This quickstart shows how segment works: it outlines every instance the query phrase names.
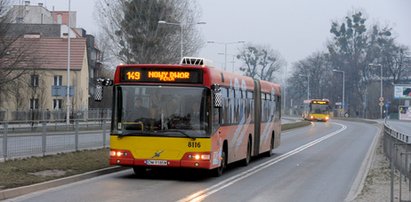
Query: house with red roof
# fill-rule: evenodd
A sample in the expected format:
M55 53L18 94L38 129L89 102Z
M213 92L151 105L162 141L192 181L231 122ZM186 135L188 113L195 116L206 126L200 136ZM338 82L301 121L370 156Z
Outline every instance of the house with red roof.
M84 111L88 110L89 93L89 72L87 56L86 38L70 38L70 66L68 71L68 38L44 38L31 34L19 39L16 44L24 44L29 45L31 54L33 59L20 64L26 73L18 80L25 81L27 85L21 85L15 89L15 93L10 93L6 96L2 98L2 108L18 111L39 110L65 110L67 103L67 85L69 82L69 101L73 111ZM70 74L69 81L67 74Z
M20 78L12 83L8 90L0 92L0 120L20 120L35 119L42 120L44 116L44 111L49 110L56 114L52 119L64 119L68 103L71 113L84 112L86 118L88 109L98 106L93 100L94 89L96 81L95 77L99 75L102 68L100 61L101 54L95 43L94 36L87 34L83 28L75 28L76 22L76 11L50 11L41 4L32 5L29 1L25 1L24 5L14 5L11 10L16 16L9 24L8 35L12 38L19 38L13 45L15 49L26 48L25 55L30 55L29 60L24 60L18 64L8 64L3 60L0 68L13 66L17 69L16 74L25 72ZM17 52L10 51L10 55L5 58L19 57ZM35 110L39 113L34 117L26 117ZM68 56L68 36L70 36L70 56ZM67 24L70 15L72 28L70 29Z

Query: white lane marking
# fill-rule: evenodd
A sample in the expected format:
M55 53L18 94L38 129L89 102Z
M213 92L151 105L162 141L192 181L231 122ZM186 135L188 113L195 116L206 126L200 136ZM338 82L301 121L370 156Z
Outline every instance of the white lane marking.
M193 201L201 201L210 195L223 189L235 183L256 173L281 161L315 145L325 140L334 136L343 131L347 128L346 126L338 123L333 123L341 126L342 128L327 135L308 143L282 155L273 159L256 166L236 175L222 181L214 185L203 190L201 190L182 199L178 200L178 202Z

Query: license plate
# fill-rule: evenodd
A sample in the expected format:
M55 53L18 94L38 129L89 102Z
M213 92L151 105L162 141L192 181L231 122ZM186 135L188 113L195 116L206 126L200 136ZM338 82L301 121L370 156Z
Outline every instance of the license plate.
M144 162L148 165L154 165L163 166L167 166L168 164L169 163L165 160L147 160Z

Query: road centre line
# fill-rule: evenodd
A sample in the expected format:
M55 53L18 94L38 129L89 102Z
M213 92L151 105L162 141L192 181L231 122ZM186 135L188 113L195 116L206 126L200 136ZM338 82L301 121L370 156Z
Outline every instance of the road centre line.
M321 142L338 134L343 131L347 128L345 125L337 123L333 123L341 126L342 128L327 135L317 139L282 155L273 159L263 163L231 177L216 184L203 190L201 190L182 199L178 200L178 202L193 201L201 201L212 194L221 190L235 183L256 173L281 161L296 154L309 148Z

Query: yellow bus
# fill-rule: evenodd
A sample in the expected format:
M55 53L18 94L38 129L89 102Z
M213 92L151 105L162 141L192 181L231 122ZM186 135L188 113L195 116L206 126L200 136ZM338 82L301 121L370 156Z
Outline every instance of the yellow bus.
M135 64L119 65L115 73L113 85L113 110L110 140L110 164L132 167L137 175L143 174L147 168L163 167L168 168L188 168L208 170L215 176L221 175L228 164L239 161L244 165L248 165L252 157L262 154L271 155L271 150L279 146L280 142L281 118L280 88L279 84L258 80L224 71L220 69L205 65L200 58L194 65L190 64L169 65L165 64Z
M311 99L309 100L304 100L304 107L302 116L305 120L314 121L322 121L327 122L330 118L330 109L331 109L329 100L327 99Z

